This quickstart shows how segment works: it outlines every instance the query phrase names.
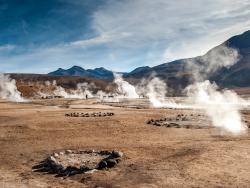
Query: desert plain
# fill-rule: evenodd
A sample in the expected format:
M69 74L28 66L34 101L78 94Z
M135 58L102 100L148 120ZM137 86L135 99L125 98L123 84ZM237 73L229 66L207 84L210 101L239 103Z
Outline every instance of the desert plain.
M146 99L131 100L124 103L101 103L94 99L83 100L75 99L36 99L21 103L0 101L0 187L6 188L47 187L122 187L218 187L250 187L250 138L249 133L238 136L233 135L211 126L207 128L192 128L155 126L146 122L151 119L158 119L175 116L179 114L188 114L204 116L202 110L181 109L152 108ZM58 177L54 174L43 172L34 172L32 167L54 152L77 149L86 150L117 150L122 151L124 155L120 163L113 168L105 170L99 170L92 173L84 173L71 176ZM103 112L113 112L114 116L96 117L68 117L64 114L73 112L84 113ZM246 110L240 112L244 121L250 121L250 111ZM203 119L197 119L196 124L203 124Z

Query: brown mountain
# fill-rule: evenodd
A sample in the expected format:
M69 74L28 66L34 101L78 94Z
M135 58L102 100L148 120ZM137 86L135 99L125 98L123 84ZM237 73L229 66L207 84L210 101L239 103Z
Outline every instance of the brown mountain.
M177 91L181 91L185 86L194 81L192 76L193 72L189 69L187 69L187 62L191 62L195 64L201 63L201 59L206 59L217 50L221 47L225 46L237 49L240 56L240 60L236 64L229 68L222 68L208 75L208 79L214 81L219 85L223 87L250 87L250 31L247 31L242 34L233 37L229 39L222 44L208 51L205 55L193 58L187 59L182 59L152 67L142 67L135 70L129 73L124 75L127 80L133 83L137 83L141 79L150 77L152 74L157 76L166 81L169 86L173 88Z

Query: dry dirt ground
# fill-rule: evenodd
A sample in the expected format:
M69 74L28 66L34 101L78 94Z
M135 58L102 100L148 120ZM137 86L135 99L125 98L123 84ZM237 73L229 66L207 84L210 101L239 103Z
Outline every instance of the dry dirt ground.
M33 187L109 187L250 187L250 137L246 135L235 137L228 135L222 135L220 130L214 128L206 129L169 128L150 125L144 123L151 118L156 119L179 113L187 113L183 110L162 109L142 108L138 109L133 107L110 106L99 104L94 104L94 100L38 100L28 103L15 103L0 101L0 188L6 188L16 187L20 188ZM51 153L67 149L97 149L118 150L124 152L123 160L114 168L89 174L82 174L66 177L56 177L52 174L48 174L32 171L32 166L44 159ZM70 112L114 112L115 116L107 117L67 117L63 114ZM247 110L243 115L246 120L250 117Z

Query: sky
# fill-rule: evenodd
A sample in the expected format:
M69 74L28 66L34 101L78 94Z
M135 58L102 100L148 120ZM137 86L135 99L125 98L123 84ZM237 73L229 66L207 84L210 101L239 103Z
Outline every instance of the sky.
M152 0L35 0L0 0L0 72L41 73L47 73L60 68L69 68L75 65L81 66L86 69L90 68L103 67L115 71L127 72L141 66L153 66L179 59L203 55L210 49L220 44L232 36L239 34L250 29L250 0Z

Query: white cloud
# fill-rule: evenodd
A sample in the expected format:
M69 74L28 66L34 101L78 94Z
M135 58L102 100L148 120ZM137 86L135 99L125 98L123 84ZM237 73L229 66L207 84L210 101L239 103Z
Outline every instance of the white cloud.
M126 49L143 48L148 48L157 43L157 47L154 49L162 52L162 56L154 60L159 61L170 60L201 55L216 45L224 41L233 35L238 34L250 28L250 0L194 0L176 1L156 0L152 1L140 0L131 0L121 1L109 0L106 6L94 13L93 27L99 34L111 32L115 35L122 33L129 33L130 37L126 38L122 38L112 41L108 41L109 45Z
M90 68L103 66L118 71L129 71L139 66L149 65L151 66L177 59L191 57L201 55L213 47L223 42L231 36L242 33L250 28L250 0L151 0L107 0L105 5L100 6L92 15L91 26L96 36L92 38L73 41L65 44L63 40L61 44L54 46L48 46L18 51L19 53L12 56L6 56L6 52L18 50L19 47L10 45L0 46L0 56L1 66L0 71L27 72L40 72L45 73L53 70L59 67L67 68L73 65L80 65L86 68Z
M10 51L16 48L16 46L14 45L6 44L8 45L4 45L0 46L0 52L3 52Z
M74 41L70 43L65 45L65 47L84 47L97 45L106 44L113 41L118 40L120 40L129 37L129 34L125 33L113 33L115 34L109 33L102 33L101 35L93 38L82 40Z

